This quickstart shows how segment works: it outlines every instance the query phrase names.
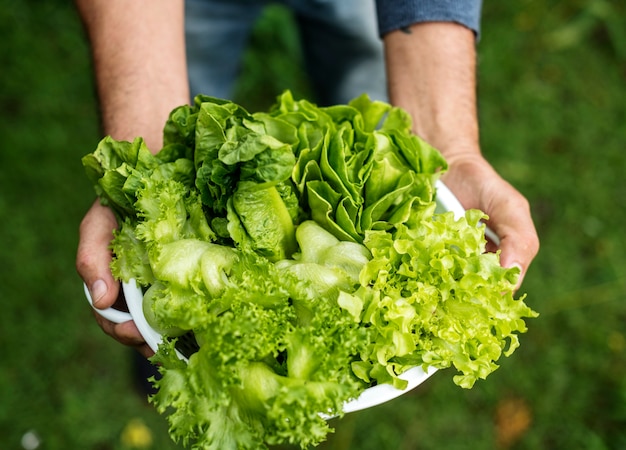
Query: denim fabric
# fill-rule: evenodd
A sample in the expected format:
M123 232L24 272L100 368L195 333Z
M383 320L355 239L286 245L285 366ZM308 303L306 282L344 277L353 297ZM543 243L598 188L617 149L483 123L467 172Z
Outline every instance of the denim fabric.
M344 103L365 92L373 99L387 100L383 48L378 32L374 0L283 0L279 1L293 12L301 37L301 42L307 70L317 95L316 101L321 105ZM186 0L186 25L187 57L191 92L192 96L199 93L225 98L230 98L251 29L268 2L261 0Z
M478 37L480 30L480 20L482 4L482 0L376 0L379 28L379 32L381 36L393 30L405 27L414 23L440 21L457 22L473 30Z

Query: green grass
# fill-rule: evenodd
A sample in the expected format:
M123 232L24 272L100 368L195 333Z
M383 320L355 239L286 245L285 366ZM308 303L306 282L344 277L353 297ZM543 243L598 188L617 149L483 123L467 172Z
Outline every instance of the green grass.
M480 114L483 150L499 171L529 198L543 246L524 283L528 303L542 314L521 338L521 346L492 376L468 391L454 386L449 372L439 372L419 389L393 402L334 421L336 431L322 449L491 449L499 447L517 449L626 449L626 240L624 236L626 184L624 173L626 165L626 38L624 5L602 1L528 1L520 2L486 2L479 53ZM179 448L168 439L164 422L136 391L132 377L131 354L102 333L91 316L74 265L78 223L94 197L80 165L80 157L93 150L100 137L88 53L79 22L69 2L50 1L35 8L17 0L0 0L0 26L5 37L0 53L0 279L0 449L22 449L21 438L29 432L38 435L42 449L123 450L133 448L123 438L126 429L137 429L137 420L149 428L155 450ZM295 29L284 12L275 8L261 21L239 85L237 99L252 109L263 108L282 90L289 87L300 97L310 93L300 65L289 63L299 58Z

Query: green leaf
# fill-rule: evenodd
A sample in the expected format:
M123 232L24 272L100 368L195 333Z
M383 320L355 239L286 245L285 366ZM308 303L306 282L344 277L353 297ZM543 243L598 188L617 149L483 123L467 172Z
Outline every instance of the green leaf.
M232 206L246 234L250 240L252 249L271 260L275 261L289 257L296 251L295 228L289 211L278 191L275 187L260 188L254 184L242 184L232 197Z

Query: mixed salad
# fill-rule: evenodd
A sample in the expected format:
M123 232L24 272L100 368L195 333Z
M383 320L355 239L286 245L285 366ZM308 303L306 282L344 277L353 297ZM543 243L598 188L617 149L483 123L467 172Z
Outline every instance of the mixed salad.
M499 357L511 354L519 345L518 334L527 330L524 319L538 315L514 294L519 270L500 267L498 253L485 253L484 213L473 209L457 220L451 212L436 213L436 182L448 165L440 153L411 132L411 119L404 110L362 96L345 105L321 107L284 92L268 111L250 113L234 102L201 95L191 104L174 109L164 127L164 147L153 156L140 137L129 143L106 137L82 162L102 202L114 211L119 223L113 243L112 273L122 281L136 280L144 289L144 313L151 326L166 337L153 358L163 376L153 382L159 391L149 400L169 419L171 437L194 449L255 449L284 442L306 447L323 441L331 429L324 416L342 416L342 405L369 387L385 383L401 388L407 383L397 376L412 367L454 368L453 382L466 389L495 370ZM176 356L176 340L192 331L199 349L186 360Z

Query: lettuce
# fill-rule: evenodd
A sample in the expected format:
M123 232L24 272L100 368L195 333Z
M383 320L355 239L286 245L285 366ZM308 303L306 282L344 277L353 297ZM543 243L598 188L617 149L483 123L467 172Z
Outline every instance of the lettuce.
M254 449L287 442L305 447L322 442L331 430L324 417L342 415L342 405L373 385L385 383L405 387L399 375L413 366L455 368L454 382L467 389L497 368L496 360L512 353L519 344L517 335L527 329L523 318L537 316L514 292L518 271L499 267L499 255L486 253L482 211L469 211L457 221L451 213L436 213L436 181L448 166L439 152L411 132L411 119L404 110L361 96L348 104L321 108L305 100L296 101L287 90L267 112L250 113L234 102L203 96L172 111L163 131L164 145L158 155L151 155L140 137L129 143L106 138L82 162L103 204L113 208L120 225L112 243L114 257L111 268L116 278L125 281L135 280L144 288L143 311L153 328L165 336L153 359L162 374L151 402L169 419L171 437L195 449ZM179 358L176 348L190 336L197 345L186 361Z
M522 317L536 317L535 313L520 299L514 299L513 295L519 273L517 269L505 269L500 266L497 254L485 253L484 226L479 223L486 216L473 209L457 222L451 212L434 216L427 214L418 222L409 226L402 225L392 234L373 230L366 235L365 245L374 255L361 272L361 284L371 290L364 297L362 323L369 325L375 334L363 360L372 362L371 372L384 368L397 386L402 387L394 375L414 366L445 368L453 365L460 373L453 378L456 384L470 389L478 378L483 379L498 367L495 363L502 354L509 356L520 344L516 333L527 331Z

